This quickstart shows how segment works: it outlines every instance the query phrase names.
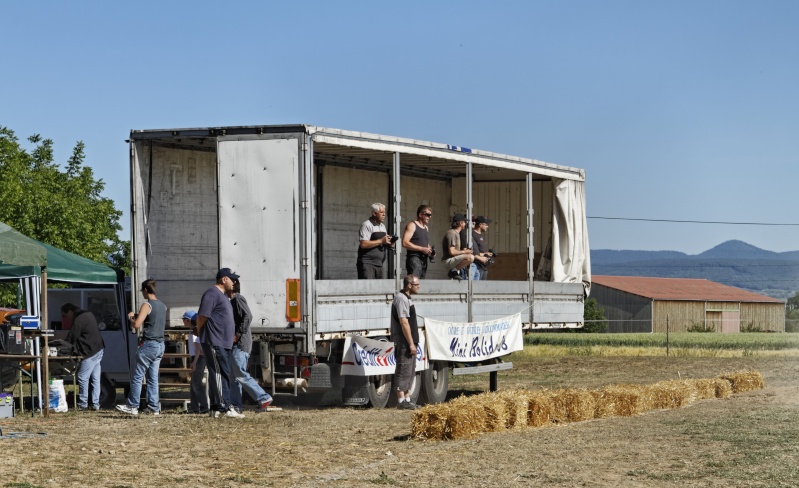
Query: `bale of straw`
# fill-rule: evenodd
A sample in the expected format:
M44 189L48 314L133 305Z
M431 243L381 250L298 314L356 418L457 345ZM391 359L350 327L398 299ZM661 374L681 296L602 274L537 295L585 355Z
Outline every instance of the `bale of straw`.
M484 404L480 401L474 401L477 396L467 397L461 396L448 403L439 405L446 414L447 418L444 436L448 439L465 439L472 438L479 434L487 431L487 417Z
M613 416L629 416L636 415L651 408L646 400L647 396L646 388L639 385L608 385L592 392L596 403L594 413L595 418L601 418Z
M533 427L539 427L551 424L553 420L553 406L551 400L551 392L544 390L528 393L528 412L527 425Z
M485 432L492 432L503 431L507 429L508 419L507 405L496 392L481 394L471 398L476 407L482 407L484 416Z
M732 393L739 393L764 388L765 384L761 373L757 371L740 371L721 375L720 378L731 382Z
M557 423L575 422L593 419L596 402L594 397L589 391L581 389L563 389L553 392L551 399L553 406L553 420Z
M690 401L713 398L716 398L716 389L713 379L688 379L684 381L692 390Z
M520 429L526 427L528 422L529 396L529 392L525 390L509 390L498 393L498 400L504 402L507 414L506 423L506 428L511 429Z
M431 404L414 411L411 426L411 438L419 440L444 440L446 437L445 430L448 418L446 412L442 409L440 404Z
M711 380L713 385L716 398L727 398L731 396L732 392L732 387L730 382L725 379L719 378L715 378Z
M684 381L674 380L657 382L646 390L653 409L677 408L685 405L689 402L694 389Z

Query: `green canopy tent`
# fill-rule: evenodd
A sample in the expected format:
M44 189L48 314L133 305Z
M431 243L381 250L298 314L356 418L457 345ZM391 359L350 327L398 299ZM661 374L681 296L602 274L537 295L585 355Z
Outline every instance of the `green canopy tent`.
M37 285L26 287L27 310L28 314L40 317L43 329L47 329L48 320L47 313L47 286L48 280L53 282L110 285L115 285L118 309L124 314L124 294L121 275L114 269L88 259L27 237L9 226L0 222L0 281L9 281L32 282ZM49 374L48 353L48 337L45 333L42 354L44 361L44 373L46 379ZM45 382L45 398L47 398L47 382ZM48 414L46 402L43 411Z

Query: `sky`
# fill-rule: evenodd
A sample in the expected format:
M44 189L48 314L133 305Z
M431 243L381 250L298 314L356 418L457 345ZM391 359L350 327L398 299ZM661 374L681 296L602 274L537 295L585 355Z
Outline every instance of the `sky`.
M65 164L77 140L86 143L86 162L105 183L105 193L124 213L122 238L129 238L129 160L127 140L130 130L238 125L305 124L419 139L526 157L585 169L590 248L595 249L675 250L694 255L733 238L776 252L799 250L798 184L799 173L799 2L793 0L539 1L268 2L270 1L3 2L0 11L0 125L14 130L21 141L35 133L54 140L56 161ZM673 223L667 220L782 224L768 225Z

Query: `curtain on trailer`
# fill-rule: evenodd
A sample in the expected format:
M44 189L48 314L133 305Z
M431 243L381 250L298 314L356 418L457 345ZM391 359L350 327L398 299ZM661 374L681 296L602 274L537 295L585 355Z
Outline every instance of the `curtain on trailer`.
M583 181L560 179L553 179L554 188L553 197L553 231L552 254L552 281L556 282L577 283L583 283L587 295L590 291L591 275L585 199L585 187Z

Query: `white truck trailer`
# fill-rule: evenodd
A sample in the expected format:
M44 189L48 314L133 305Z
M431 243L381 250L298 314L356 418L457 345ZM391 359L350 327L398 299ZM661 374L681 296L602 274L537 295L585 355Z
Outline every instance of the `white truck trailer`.
M159 282L158 297L169 306L168 326L179 326L184 311L195 308L220 267L230 267L241 275L242 289L254 314L253 374L268 385L322 393L322 402L383 406L391 400L391 375L361 376L341 375L344 342L348 335L387 339L390 325L390 303L405 273L405 254L399 242L385 263L386 280L357 280L356 263L359 225L370 216L372 202L386 204L388 233L400 236L420 204L430 205L435 213L430 225L430 242L438 247L454 213L489 216L493 221L486 240L499 256L489 269L487 281L449 280L443 264L430 264L422 292L414 298L420 316L453 322L478 322L522 312L524 329L582 327L583 304L590 281L583 170L527 159L444 144L306 125L278 125L130 131L133 284L152 277ZM435 361L418 374L413 392L423 402L440 402L446 398L451 362ZM142 298L133 294L134 310Z

